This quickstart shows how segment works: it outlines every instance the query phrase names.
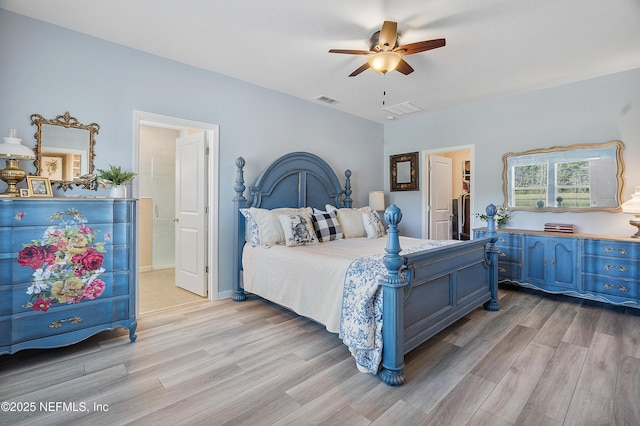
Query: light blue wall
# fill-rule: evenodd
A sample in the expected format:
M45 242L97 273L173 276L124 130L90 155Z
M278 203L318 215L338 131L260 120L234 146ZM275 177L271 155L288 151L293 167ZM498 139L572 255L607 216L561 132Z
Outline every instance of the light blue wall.
M582 143L594 143L620 139L625 145L623 159L626 166L625 173L624 200L628 200L636 185L640 184L640 74L639 69L524 94L481 102L423 116L410 117L385 125L385 158L380 165L386 165L388 155L414 151L434 150L470 144L476 145L473 163L475 201L472 211L477 212L490 203L502 203L502 155L506 152L517 152L531 149ZM629 216L621 213L600 212L580 213L549 213L515 212L508 226L516 228L542 230L545 222L574 223L579 232L627 236L635 229L628 224ZM390 193L390 199L403 209L402 231L414 236L421 236L422 197L420 192ZM385 177L385 190L389 190L388 171ZM485 225L477 220L472 226L479 227Z
M288 96L227 77L157 57L44 23L0 9L0 133L11 127L16 127L25 144L32 147L35 142L29 116L35 112L48 119L68 111L81 122L97 122L101 127L96 139L96 167L105 168L111 163L132 169L133 109L220 125L220 172L219 283L220 291L231 290L233 189L235 174L235 159L242 155L247 161L245 180L251 183L260 171L280 155L293 151L308 151L320 155L336 170L352 169L353 175L354 205L360 206L368 203L368 190L383 188L383 177L379 170L372 170L370 166L379 163L383 155L383 126L315 103ZM4 183L0 183L0 191L5 189Z

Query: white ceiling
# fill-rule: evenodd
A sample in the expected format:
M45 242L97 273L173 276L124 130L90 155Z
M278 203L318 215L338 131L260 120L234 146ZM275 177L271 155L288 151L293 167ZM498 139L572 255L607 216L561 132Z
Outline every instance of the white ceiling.
M382 109L383 92L386 88L386 106L409 102L427 111L434 111L484 99L526 92L640 67L640 0L327 0L323 1L283 0L0 0L1 8L126 46L229 76L314 102L317 96L327 96L340 102L330 107L383 123L390 114ZM402 44L445 37L446 47L404 57L416 71L408 76L393 71L385 76L368 70L356 77L346 77L366 60L361 56L329 54L328 49L368 49L368 40L372 33L379 30L384 20L397 21Z

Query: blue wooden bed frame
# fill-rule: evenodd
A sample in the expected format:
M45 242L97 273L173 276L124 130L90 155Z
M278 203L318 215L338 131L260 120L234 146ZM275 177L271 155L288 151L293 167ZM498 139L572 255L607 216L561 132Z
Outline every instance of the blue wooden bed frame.
M492 311L499 310L497 288L498 249L495 245L497 238L493 217L496 213L496 207L490 204L486 210L489 217L486 237L402 256L397 226L403 215L398 207L391 205L384 214L388 232L384 261L388 274L380 279L383 295L383 351L382 366L379 376L384 383L394 386L402 385L406 380L404 370L404 355L479 306ZM242 253L245 241L245 223L239 209L252 206L269 209L284 207L312 207L324 210L326 203L341 207L351 207L351 170L345 170L345 185L343 189L334 172L324 160L313 154L305 152L293 152L285 155L271 163L258 177L254 186L249 187L249 200L244 195L245 188L243 170L246 161L241 157L236 160L237 172L234 197L235 215L234 265L233 300L242 301L247 298L241 282L242 264Z

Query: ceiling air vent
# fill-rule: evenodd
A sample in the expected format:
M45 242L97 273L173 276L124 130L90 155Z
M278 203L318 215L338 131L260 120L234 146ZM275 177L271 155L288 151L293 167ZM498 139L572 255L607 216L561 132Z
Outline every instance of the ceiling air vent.
M384 107L384 110L397 116L405 115L423 110L422 108L413 104L409 102L406 102L398 104L392 106Z
M339 103L339 101L328 97L326 96L316 96L318 97L314 98L315 100L331 105L335 105L333 104Z

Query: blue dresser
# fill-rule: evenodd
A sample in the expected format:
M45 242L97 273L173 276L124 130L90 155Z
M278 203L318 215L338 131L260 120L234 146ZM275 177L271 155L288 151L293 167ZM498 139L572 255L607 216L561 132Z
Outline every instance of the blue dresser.
M135 282L136 273L135 237L136 199L84 199L78 198L18 199L0 199L0 354L11 353L30 348L52 348L76 343L101 331L122 327L128 329L131 342L136 339Z
M640 308L640 239L583 234L569 234L509 229L499 229L496 246L500 249L498 267L499 281L507 282L556 294L564 294L613 304ZM482 237L486 234L486 229L475 229L474 238Z

